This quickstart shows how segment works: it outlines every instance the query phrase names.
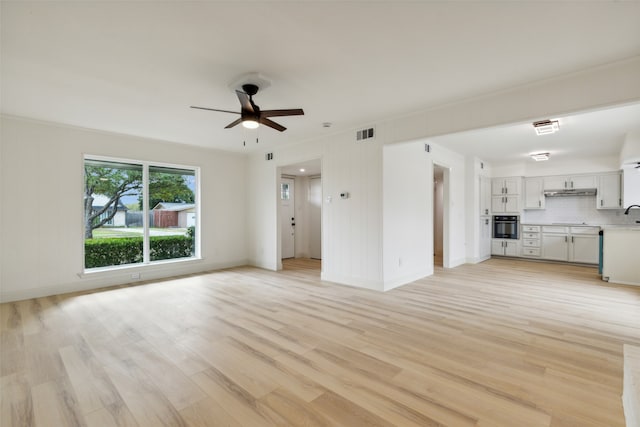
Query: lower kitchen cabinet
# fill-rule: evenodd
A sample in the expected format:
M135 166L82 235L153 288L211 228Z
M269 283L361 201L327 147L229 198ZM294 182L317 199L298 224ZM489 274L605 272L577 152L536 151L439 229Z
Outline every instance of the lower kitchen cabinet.
M599 236L596 234L572 234L571 237L570 256L570 260L574 262L597 264L599 261Z
M542 233L541 258L552 260L584 263L597 264L599 260L599 227L588 227L542 226Z
M518 256L518 247L517 240L511 239L492 239L492 255L511 256Z
M554 233L552 232L548 233L543 231L542 236L542 258L552 260L565 261L569 261L569 245L568 234L567 232L561 233L560 232ZM547 227L543 227L544 231Z
M525 257L536 258L540 258L541 254L540 241L541 243L540 229L540 225L534 225L522 224L522 256Z
M480 217L480 228L479 251L479 257L482 259L486 259L490 257L492 253L492 222L490 217Z

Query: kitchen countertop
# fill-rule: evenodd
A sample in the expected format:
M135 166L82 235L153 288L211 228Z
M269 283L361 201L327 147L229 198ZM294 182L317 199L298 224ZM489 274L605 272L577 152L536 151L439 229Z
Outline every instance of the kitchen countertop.
M602 227L602 226L598 224L576 223L569 223L561 222L563 223L558 222L550 223L544 223L526 222L522 222L521 225L547 226L562 226L583 227Z
M599 227L604 230L611 229L622 229L626 228L634 230L640 228L640 224L602 224L568 223L548 223L526 222L522 222L521 225L547 226L560 226L583 227Z

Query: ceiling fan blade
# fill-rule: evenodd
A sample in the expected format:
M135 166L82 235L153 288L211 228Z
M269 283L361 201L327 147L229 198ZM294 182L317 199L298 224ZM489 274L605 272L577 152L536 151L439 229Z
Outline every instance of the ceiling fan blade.
M209 111L222 112L236 114L241 114L239 113L241 112L218 109L207 108L203 107L192 106L189 108L205 110Z
M244 92L237 90L236 89L236 93L240 102L242 109L247 111L254 112L254 108L249 96L249 95Z
M264 117L260 117L259 122L264 125L272 128L281 132L287 129L283 126L269 119Z
M261 116L264 117L288 116L304 115L304 111L301 109L279 109L277 110L265 110L261 111Z
M231 128L241 123L242 122L242 118L238 118L238 119L232 122L226 126L225 125L225 129Z

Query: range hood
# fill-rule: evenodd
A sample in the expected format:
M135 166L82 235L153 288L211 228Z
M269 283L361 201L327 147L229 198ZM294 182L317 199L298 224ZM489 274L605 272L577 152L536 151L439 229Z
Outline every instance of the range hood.
M547 190L544 191L544 196L551 197L558 197L581 196L595 196L597 191L596 188L589 188L587 189L569 189Z

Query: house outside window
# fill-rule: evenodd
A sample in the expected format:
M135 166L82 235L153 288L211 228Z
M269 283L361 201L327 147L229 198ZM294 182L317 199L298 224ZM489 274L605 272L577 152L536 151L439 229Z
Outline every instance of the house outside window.
M199 257L198 226L198 168L86 156L84 162L84 192L83 196L84 222L84 267L86 271L133 265L143 265L161 261L195 258Z

